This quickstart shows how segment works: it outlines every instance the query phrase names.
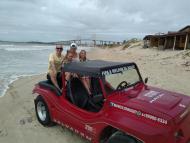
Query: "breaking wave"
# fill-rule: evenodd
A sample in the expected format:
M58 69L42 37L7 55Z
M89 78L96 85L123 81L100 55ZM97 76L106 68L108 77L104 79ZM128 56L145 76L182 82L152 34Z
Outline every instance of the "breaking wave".
M39 51L46 50L50 50L54 48L54 46L33 46L27 47L29 46L25 46L19 47L21 46L7 45L0 45L0 50L11 51Z

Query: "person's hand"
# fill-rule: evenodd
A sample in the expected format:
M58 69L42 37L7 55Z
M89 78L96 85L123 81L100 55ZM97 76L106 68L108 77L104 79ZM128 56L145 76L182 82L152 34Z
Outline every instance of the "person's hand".
M62 89L59 88L59 89L62 94Z
M57 88L62 94L62 89L61 89L59 87Z

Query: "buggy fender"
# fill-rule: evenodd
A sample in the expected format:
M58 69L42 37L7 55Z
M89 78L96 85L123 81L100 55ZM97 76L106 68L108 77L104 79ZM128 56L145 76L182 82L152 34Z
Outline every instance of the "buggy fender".
M55 99L52 98L53 94L54 94L52 91L42 88L38 85L37 84L33 90L33 94L38 94L36 95L42 96L42 97L46 103L48 107L49 111L49 112L51 119L53 118L52 115L53 115L52 111L53 107L52 109L53 106L52 101ZM35 103L35 99L36 99L35 97L34 101ZM51 92L52 94L52 95L50 94Z
M161 143L166 143L170 142L168 140L169 137L171 140L171 137L167 136L169 131L170 132L171 132L171 128L170 128L166 125L160 125L155 123L151 123L151 122L146 124L141 120L135 117L129 116L124 116L122 115L126 113L116 112L110 112L106 114L105 115L105 119L108 124L114 128L123 132L143 142L144 143L158 143L163 142Z

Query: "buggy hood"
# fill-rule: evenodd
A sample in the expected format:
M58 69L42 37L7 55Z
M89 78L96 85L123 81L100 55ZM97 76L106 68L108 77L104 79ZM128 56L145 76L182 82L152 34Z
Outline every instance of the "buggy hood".
M177 123L183 119L184 118L185 118L189 111L188 109L190 104L190 98L184 95L157 88L151 87L145 88L144 84L141 84L141 85L135 88L130 89L126 91L122 91L122 94L113 96L110 99L111 106L118 108L126 112L132 113L140 116L144 116L146 118L151 118L151 120L155 120L163 124L168 124L168 120L173 119L175 119L176 124Z

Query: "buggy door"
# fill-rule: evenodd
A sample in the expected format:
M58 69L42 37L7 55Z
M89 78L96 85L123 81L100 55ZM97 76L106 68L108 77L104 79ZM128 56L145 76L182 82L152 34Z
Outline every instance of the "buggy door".
M89 96L85 88L81 82L78 78L72 78L67 84L67 94L65 99L63 105L66 109L64 109L67 115L67 122L66 120L63 122L67 123L66 127L70 128L70 129L79 134L83 137L89 140L93 140L92 139L95 135L95 130L93 126L96 125L98 118L99 116L100 118L101 111L92 113L94 112L87 111L88 106L87 105ZM64 114L63 116L63 121L64 119Z
M65 126L76 133L90 141L92 141L95 136L97 135L98 131L97 132L96 127L99 123L100 125L100 118L103 114L103 112L101 111L97 113L94 113L86 111L85 110L78 107L74 105L68 101L65 101L65 106L68 110L66 114L67 114L67 117L69 117L69 122L68 120L66 121L67 123Z

